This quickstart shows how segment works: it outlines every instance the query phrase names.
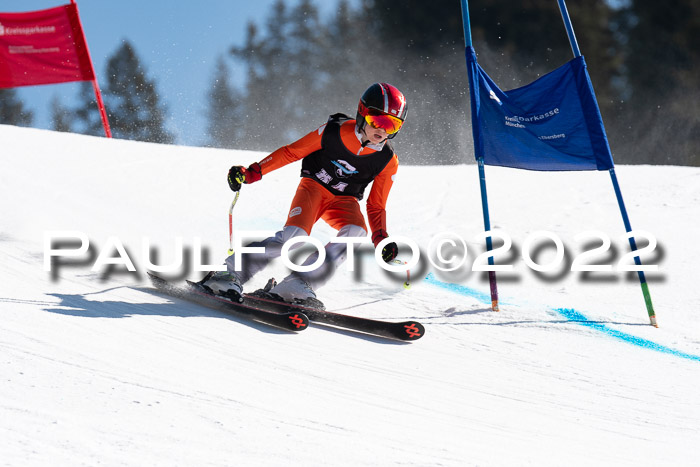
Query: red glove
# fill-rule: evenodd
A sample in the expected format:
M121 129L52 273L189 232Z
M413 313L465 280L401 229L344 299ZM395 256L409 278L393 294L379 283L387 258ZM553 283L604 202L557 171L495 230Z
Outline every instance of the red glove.
M247 169L241 166L234 166L230 168L228 175L228 183L232 191L239 191L241 187L241 183L249 184L258 181L262 178L262 174L260 166L258 163L252 163Z
M252 164L246 169L244 169L245 179L244 183L248 184L253 183L259 181L262 177L262 173L260 165L257 162Z

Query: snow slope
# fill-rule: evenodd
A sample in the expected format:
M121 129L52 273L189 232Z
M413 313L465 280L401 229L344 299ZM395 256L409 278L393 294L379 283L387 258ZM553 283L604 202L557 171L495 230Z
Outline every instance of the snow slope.
M660 245L643 259L661 268L648 276L660 328L649 327L638 280L623 273L535 273L522 259L523 242L533 231L548 230L563 240L569 262L586 248L574 237L585 230L600 230L611 237L614 250L593 260L613 265L629 247L619 238L625 232L607 173L541 173L486 167L492 224L512 237L514 247L498 261L515 265L512 273L498 273L502 312L490 312L487 282L468 267L484 246L476 237L483 229L476 165L401 168L388 205L390 232L416 240L424 254L409 291L375 264L371 254L359 254L357 273L342 270L318 296L332 309L383 319L418 319L426 325L426 337L410 345L318 326L295 335L160 295L144 280L144 248L155 248L160 265L174 259L179 238L191 252L198 237L209 262L220 264L228 247L227 209L233 197L224 180L228 167L261 159L261 153L167 146L0 126L0 457L3 465L201 465L206 466L355 465L630 465L700 465L700 329L698 292L700 169L683 167L620 166L616 168L633 226L653 233ZM289 166L244 189L234 212L236 229L274 230L282 225L298 179L298 166ZM44 237L48 231L83 231L92 249L76 263L44 271ZM456 273L439 272L425 260L429 241L447 230L465 238L470 257ZM139 272L127 273L123 267L91 269L98 255L115 256L114 239L122 243ZM276 265L248 286L254 289L272 275L283 277L284 267ZM334 232L321 222L312 235L324 241ZM537 260L545 264L554 250L543 248Z

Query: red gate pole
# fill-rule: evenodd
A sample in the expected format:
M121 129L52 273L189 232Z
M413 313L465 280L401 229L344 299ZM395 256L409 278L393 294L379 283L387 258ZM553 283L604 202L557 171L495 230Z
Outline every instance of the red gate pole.
M97 77L88 47L87 43L87 39L84 40L87 54L92 72L93 76L92 82L96 97L96 101L99 109L106 137L111 138L112 137L108 119L101 92L97 81ZM77 18L83 37L85 36L84 30L78 12L78 7L75 0L71 0L71 3L75 6Z

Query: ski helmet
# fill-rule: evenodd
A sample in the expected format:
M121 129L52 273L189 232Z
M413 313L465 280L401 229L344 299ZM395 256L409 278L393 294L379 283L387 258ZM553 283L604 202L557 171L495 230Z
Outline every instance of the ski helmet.
M401 128L407 116L407 105L406 100L402 92L392 85L385 83L375 83L368 88L361 97L358 107L356 119L356 124L358 131L362 131L367 123L374 127L384 129L387 133L389 139L394 138Z

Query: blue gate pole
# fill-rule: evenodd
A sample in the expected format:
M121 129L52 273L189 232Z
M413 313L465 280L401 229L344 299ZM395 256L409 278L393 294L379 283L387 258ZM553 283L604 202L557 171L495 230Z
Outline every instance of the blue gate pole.
M566 29L574 56L579 57L581 55L567 8L564 0L558 0L560 10ZM610 168L609 171L623 221L627 233L632 232L632 229L614 168ZM650 320L651 325L658 327L655 314L647 282L643 271L637 270L640 282L646 307ZM637 246L634 236L629 236L629 243L632 251L637 251ZM635 256L634 261L637 266L641 266L641 261L639 256Z
M571 46L574 56L577 57L581 56L581 55L570 18L565 2L565 0L558 0L559 7L564 23Z
M470 20L468 6L468 0L461 0L461 5L463 24L464 35L465 43L465 47L469 47L472 45L472 41L470 25Z
M654 309L645 275L641 269L637 271L641 286L646 307L649 317L651 325L658 327ZM631 226L617 178L613 167L609 171L622 216L626 231L628 234L633 231ZM637 246L634 236L629 236L629 243L632 251L637 251ZM642 265L641 260L639 256L634 256L634 262L638 267Z
M485 232L489 233L491 229L486 185L483 154L476 154L478 150L476 142L476 132L473 125L478 125L478 120L475 114L475 105L474 105L478 83L475 83L472 78L472 74L469 69L469 64L467 63L470 91L472 123L472 128L474 136L474 142L475 154L478 165L480 186L482 202L482 211L483 215ZM461 0L462 15L465 44L466 48L471 47L472 43L468 5L467 0ZM493 312L494 311L499 311L497 284L495 270L488 273ZM487 235L486 240L486 248L489 252L493 250L492 237ZM488 264L491 266L495 265L493 256L488 256Z

